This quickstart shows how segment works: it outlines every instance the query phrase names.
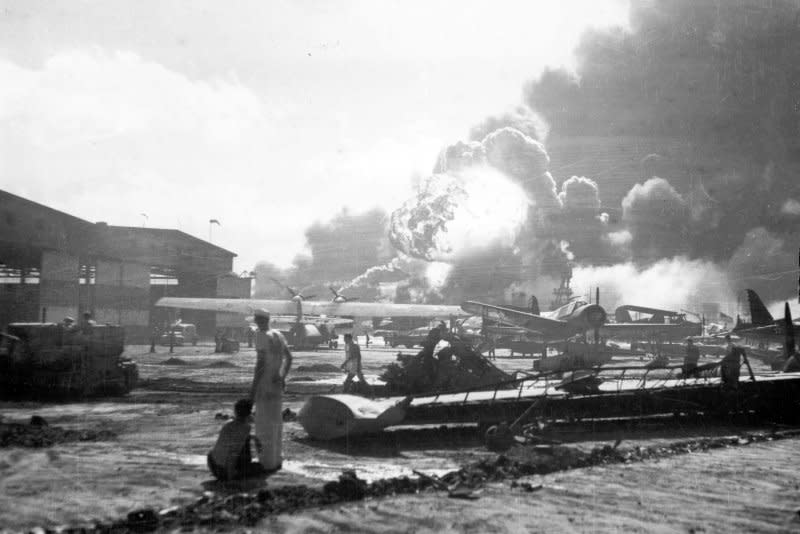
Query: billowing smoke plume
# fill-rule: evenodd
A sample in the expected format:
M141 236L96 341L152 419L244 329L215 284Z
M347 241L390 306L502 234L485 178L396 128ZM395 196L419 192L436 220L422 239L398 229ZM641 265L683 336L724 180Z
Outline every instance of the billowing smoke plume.
M631 236L630 245L634 260L645 263L667 257L672 257L688 253L689 236L688 232L689 210L686 202L670 183L660 177L654 177L641 184L636 184L622 200L623 220Z
M390 238L395 247L417 258L451 262L452 266L441 292L448 300L455 301L465 298L507 300L509 294L521 291L534 280L547 280L549 291L571 261L581 262L599 258L607 264L623 259L626 248L613 240L607 213L603 213L597 184L589 178L575 176L563 182L560 193L548 168L550 159L544 145L519 130L505 126L488 134L481 141L457 142L443 151L431 177L421 184L418 194L391 215ZM481 191L461 186L475 182L475 175L480 177Z
M680 253L734 267L734 286L738 289L754 284L764 272L779 272L787 266L781 259L796 252L800 207L800 153L797 149L800 118L796 87L800 86L800 49L789 44L800 41L799 6L795 1L740 0L729 2L705 0L658 0L631 3L630 29L594 30L585 35L577 51L578 71L548 70L526 88L526 103L547 119L551 127L548 142L555 168L569 165L574 172L586 172L597 181L606 206L623 205L624 227L615 229L613 239L630 247L630 253L640 267ZM744 260L762 253L765 245L750 238L756 227L770 233L771 256L761 266ZM786 297L793 291L792 276L770 282L771 290Z
M372 221L375 233L366 232L367 253L354 253L366 240L339 239L341 224L318 225L308 236L310 256L298 260L290 277L343 282L354 289L364 286L391 300L457 302L467 296L505 302L521 291L546 296L568 268L574 267L574 286L584 292L600 284L605 306L625 302L678 309L707 302L735 302L734 291L752 286L769 302L786 298L794 292L800 216L800 114L796 88L800 86L800 48L788 45L800 41L799 6L789 1L652 0L631 3L630 29L591 30L577 48L577 71L547 70L525 88L525 104L505 114L489 117L473 128L466 139L443 149L430 176L420 181L417 193L390 215L387 233L391 247L386 246L384 222Z
M427 260L454 260L474 250L512 246L526 218L529 201L524 191L516 184L490 167L480 164L454 173L436 174L421 183L416 197L406 202L392 214L389 237L395 247L411 256Z

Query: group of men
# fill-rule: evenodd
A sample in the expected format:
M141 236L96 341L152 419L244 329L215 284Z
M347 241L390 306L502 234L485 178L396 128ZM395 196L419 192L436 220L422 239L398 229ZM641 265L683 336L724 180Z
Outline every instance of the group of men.
M692 338L687 338L686 352L682 368L683 377L696 377L702 372L719 365L722 384L729 387L733 387L739 382L741 365L745 363L748 369L752 373L748 359L744 348L733 343L730 335L725 335L726 353L721 362L705 366L699 366L699 348L695 346ZM779 369L783 372L800 372L800 355L794 347L791 347L786 360Z
M81 332L87 335L91 328L97 324L92 318L91 312L83 312L81 321L78 325L73 318L69 316L65 317L62 321L62 326L69 332Z
M686 352L682 367L682 375L685 377L695 377L699 376L701 372L708 370L718 365L720 368L720 375L723 386L732 387L738 383L740 375L740 370L743 359L749 368L749 363L745 351L742 347L738 346L733 343L730 335L725 335L726 347L726 353L721 361L711 365L699 366L700 353L698 348L691 337L686 339Z
M224 425L213 448L207 456L208 466L213 475L220 480L233 480L273 473L281 469L282 465L281 447L282 443L282 394L285 388L285 382L292 365L292 355L281 331L270 329L270 313L260 308L253 314L257 329L254 335L256 353L256 364L249 397L238 401L234 407L235 419ZM345 391L349 389L355 376L366 385L362 369L360 348L354 341L352 334L345 334L345 361L341 368L348 374L345 380ZM255 410L254 422L255 436L251 436L250 422L253 406ZM255 445L259 462L253 461L251 446Z

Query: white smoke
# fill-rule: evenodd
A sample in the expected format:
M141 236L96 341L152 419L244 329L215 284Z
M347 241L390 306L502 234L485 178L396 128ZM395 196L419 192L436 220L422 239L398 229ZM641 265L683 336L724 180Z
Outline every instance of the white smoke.
M690 260L684 256L661 260L645 268L641 268L632 263L598 267L576 267L573 272L572 285L578 294L593 295L593 288L600 287L601 304L610 311L622 304L664 308L677 311L682 309L697 310L703 302L717 302L722 304L722 310L729 309L730 303L735 302L736 297L727 274L715 263L703 260Z

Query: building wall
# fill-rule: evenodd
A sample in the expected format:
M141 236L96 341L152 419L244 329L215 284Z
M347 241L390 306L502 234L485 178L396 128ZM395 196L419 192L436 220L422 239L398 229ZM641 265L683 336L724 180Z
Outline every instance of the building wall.
M40 320L39 297L39 284L16 284L0 284L0 330L4 329L6 325L12 322L36 322Z
M95 319L102 323L119 324L125 327L128 341L146 339L149 325L149 308L150 304L149 291L149 267L133 263L104 260L98 260L96 264L96 274L92 302Z
M176 230L163 229L107 226L99 225L97 233L98 239L102 244L102 249L110 256L143 264L166 267L185 272L202 273L214 276L231 272L235 254L215 246L212 244Z
M62 252L46 250L42 252L41 261L39 297L39 309L46 309L46 322L58 322L68 315L77 319L78 314L79 260L77 256Z
M231 272L235 255L231 252L178 230L110 226L104 223L93 223L0 190L0 264L27 272L41 272L38 284L0 283L0 328L9 322L42 320L41 310L46 307L46 321L59 321L68 315L76 318L84 310L92 311L99 322L119 323L125 326L128 342L148 335L154 297L161 293L171 296L217 297L217 276ZM203 335L212 336L216 325L214 312L187 312L180 317L186 322L194 322ZM176 276L180 284L152 290L150 284L150 268ZM155 315L153 323L160 323L169 318L167 311ZM94 281L85 280L91 267L96 268Z

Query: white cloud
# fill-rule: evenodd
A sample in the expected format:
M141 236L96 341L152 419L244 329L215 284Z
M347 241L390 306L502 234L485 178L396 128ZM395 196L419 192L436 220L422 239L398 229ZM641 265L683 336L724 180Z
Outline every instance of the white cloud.
M242 268L248 268L261 258L286 264L303 246L303 231L313 220L331 217L346 204L365 210L377 204L394 207L398 197L391 185L403 191L409 181L404 169L383 173L393 162L413 160L410 151L426 151L377 139L372 152L336 148L332 142L324 153L311 146L298 146L285 137L286 117L269 110L259 96L235 79L205 81L192 79L132 53L106 53L96 50L73 50L52 56L38 69L29 69L0 58L0 140L0 175L5 189L89 220L105 220L111 224L140 225L144 211L151 227L178 228L207 239L209 218L222 220L222 227L214 230L215 242L240 254ZM378 202L357 205L370 196Z

